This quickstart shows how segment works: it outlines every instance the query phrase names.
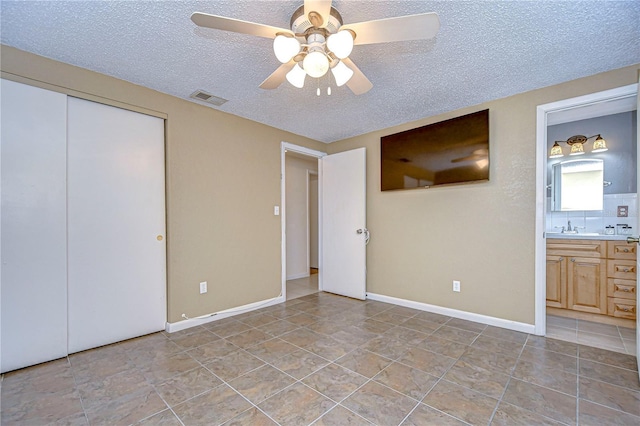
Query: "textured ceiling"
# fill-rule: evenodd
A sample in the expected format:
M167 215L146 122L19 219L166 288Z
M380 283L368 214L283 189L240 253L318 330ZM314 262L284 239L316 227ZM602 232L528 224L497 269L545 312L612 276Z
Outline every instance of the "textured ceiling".
M277 89L269 91L258 88L259 84L279 66L268 39L196 27L190 19L191 12L197 11L288 28L290 15L303 1L256 1L230 0L208 1L1 1L1 43L60 61L112 76L185 99L198 88L229 100L217 109L324 142L330 142L523 92L630 65L640 63L640 1L378 1L334 0L333 4L348 23L434 11L440 15L441 28L436 38L431 40L356 46L351 57L374 85L370 92L356 97L346 86L334 88L331 96L316 96L317 81L307 78L305 89L297 89L285 82ZM327 80L321 78L320 84L325 94Z

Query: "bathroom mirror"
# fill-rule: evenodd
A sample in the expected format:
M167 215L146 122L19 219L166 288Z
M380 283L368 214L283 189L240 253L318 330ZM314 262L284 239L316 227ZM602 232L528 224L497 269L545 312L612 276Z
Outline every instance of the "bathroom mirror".
M594 159L586 160L571 160L558 163L552 166L552 182L551 189L552 211L569 211L602 210L603 206L604 168L604 160Z

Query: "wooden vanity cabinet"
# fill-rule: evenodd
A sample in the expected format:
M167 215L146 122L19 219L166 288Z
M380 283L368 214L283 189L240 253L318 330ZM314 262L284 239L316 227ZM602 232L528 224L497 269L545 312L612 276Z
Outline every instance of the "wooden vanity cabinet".
M636 319L636 257L637 245L619 241L547 239L547 306L597 314L608 315L623 318Z
M586 240L547 239L547 306L599 314L607 314L607 286L606 241Z

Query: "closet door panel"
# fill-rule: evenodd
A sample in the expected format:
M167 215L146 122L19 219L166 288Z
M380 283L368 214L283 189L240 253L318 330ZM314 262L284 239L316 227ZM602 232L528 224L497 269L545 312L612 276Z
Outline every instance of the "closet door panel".
M0 278L1 320L0 340L1 344L1 372L8 371L67 356L66 207L66 95L2 79L1 84L1 133L0 167L1 173L0 248L1 267Z
M69 97L68 104L69 123L68 132L68 232L69 353L73 353L164 329L166 320L166 269L165 246L164 121L158 118L92 102Z

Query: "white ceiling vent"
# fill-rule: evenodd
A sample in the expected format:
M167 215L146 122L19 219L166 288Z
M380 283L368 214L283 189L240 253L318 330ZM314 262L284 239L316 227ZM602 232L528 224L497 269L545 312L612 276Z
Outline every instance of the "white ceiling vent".
M202 90L198 90L190 95L191 98L211 104L216 106L220 106L227 102L228 100L212 95Z

